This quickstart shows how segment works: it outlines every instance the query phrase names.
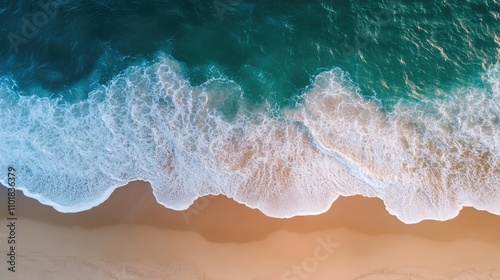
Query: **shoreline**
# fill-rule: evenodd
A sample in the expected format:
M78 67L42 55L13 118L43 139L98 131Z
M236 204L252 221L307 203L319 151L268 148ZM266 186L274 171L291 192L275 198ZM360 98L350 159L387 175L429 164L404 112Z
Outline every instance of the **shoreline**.
M457 216L448 220L426 220L413 224L407 224L388 212L382 200L378 198L366 197L359 195L346 197L340 196L327 211L317 215L296 216L289 218L278 218L267 216L258 209L249 207L223 195L210 195L197 198L188 209L179 211L168 208L158 203L148 182L142 181L134 181L115 189L104 202L87 210L76 212L60 212L49 205L44 204L33 198L25 195L22 191L16 190L16 196L19 204L26 206L19 207L20 216L43 222L54 223L59 223L70 226L84 225L88 228L94 228L110 224L129 223L138 224L177 230L188 230L191 220L205 217L211 218L225 215L224 208L233 209L251 221L256 220L261 224L272 224L279 228L285 228L292 231L305 232L292 225L296 223L303 223L313 231L323 230L333 227L343 226L353 230L360 230L366 223L372 226L369 234L407 234L413 231L423 235L430 231L436 233L444 222L449 227L459 228L459 226L468 225L476 230L455 232L449 235L444 234L436 235L444 239L451 238L462 238L479 229L486 230L481 225L489 224L488 229L500 232L500 223L497 227L494 222L500 222L500 217L485 210L479 210L472 207L463 207ZM356 212L375 213L375 218L364 219L357 213L352 212L353 205L357 208ZM125 212L116 213L114 207L130 206ZM1 186L0 191L1 196L7 197L7 188ZM322 227L317 226L318 222L325 223ZM486 234L492 240L496 240L494 236ZM375 223L385 224L378 228ZM0 207L6 202L0 200ZM164 219L155 219L162 215ZM95 216L101 217L95 221ZM209 208L210 204L215 205Z
M140 180L131 181L126 184L108 188L107 191L102 194L100 198L95 200L98 204L93 203L91 207L80 207L73 211L61 211L60 208L68 208L68 206L62 206L51 201L37 194L33 194L24 188L16 188L16 194L24 199L29 199L37 201L41 205L52 208L55 211L62 214L76 214L86 212L102 205L112 197L118 195L115 193L122 193L121 189L133 185L147 185L155 202L166 209L177 212L185 212L194 207L200 201L217 197L222 197L244 206L258 211L267 217L273 219L291 219L299 217L306 217L324 215L330 211L337 201L342 200L361 197L367 199L380 201L384 206L386 213L391 216L396 217L398 221L406 225L413 225L428 221L441 222L449 221L457 218L464 210L467 212L471 210L483 212L500 217L500 215L485 209L479 209L469 203L465 203L457 206L456 213L448 217L442 219L434 218L428 218L408 223L398 217L398 213L386 205L383 199L377 196L365 196L361 194L346 196L340 195L330 203L328 208L317 213L303 214L296 214L290 217L279 217L266 214L257 207L249 206L247 203L238 201L223 194L215 195L210 194L199 197L194 200L188 208L180 210L165 206L157 200L153 193L152 187L148 181ZM9 188L0 183L0 195Z

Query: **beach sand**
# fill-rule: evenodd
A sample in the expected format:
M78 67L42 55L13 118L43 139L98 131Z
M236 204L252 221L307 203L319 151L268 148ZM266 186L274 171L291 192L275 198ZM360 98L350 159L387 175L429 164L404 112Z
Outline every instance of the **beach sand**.
M1 186L0 215L1 219L0 242L0 279L65 279L128 279L283 280L392 279L500 279L500 216L465 207L457 218L445 222L427 221L412 225L406 225L388 213L380 199L359 197L339 198L328 212L321 215L278 219L267 217L260 212L222 196L201 198L187 210L179 212L167 209L156 202L147 183L135 182L116 190L106 202L88 211L65 215L17 192L16 251L16 273L7 270L7 189Z

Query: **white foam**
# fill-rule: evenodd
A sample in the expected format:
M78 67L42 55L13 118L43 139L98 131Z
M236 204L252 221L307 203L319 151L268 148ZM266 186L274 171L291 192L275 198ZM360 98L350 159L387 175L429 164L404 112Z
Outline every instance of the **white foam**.
M362 98L338 69L323 73L317 77L314 87L304 95L304 102L299 106L300 114L296 112L292 116L306 125L320 149L335 155L350 168L352 174L373 187L377 197L383 199L389 211L405 222L412 223L427 219L447 220L457 215L462 206L472 206L500 215L500 165L500 132L499 128L500 96L498 89L498 68L489 71L489 81L492 87L491 92L474 88L460 89L445 100L429 100L416 103L399 103L391 113L383 113L376 101L367 101Z
M137 179L151 182L156 199L167 207L178 210L186 209L196 198L209 194L224 194L274 217L315 214L325 212L337 197L359 194L383 198L389 211L410 224L425 219L447 219L456 215L461 206L468 204L500 215L499 171L498 167L500 136L498 126L499 103L498 68L489 72L492 93L472 88L462 90L448 99L436 103L400 104L390 113L383 112L377 102L364 100L342 71L337 69L320 74L297 108L284 113L284 117L272 117L268 107L250 111L242 98L242 92L235 83L225 80L213 80L194 88L182 77L179 64L167 57L161 55L157 62L129 68L106 85L89 94L89 99L75 104L62 105L56 100L33 97L20 97L11 83L2 81L0 108L4 116L0 121L0 169L12 164L18 169L18 185L26 194L62 212L83 211L103 202L115 188ZM236 115L227 116L223 113L228 105L239 109Z

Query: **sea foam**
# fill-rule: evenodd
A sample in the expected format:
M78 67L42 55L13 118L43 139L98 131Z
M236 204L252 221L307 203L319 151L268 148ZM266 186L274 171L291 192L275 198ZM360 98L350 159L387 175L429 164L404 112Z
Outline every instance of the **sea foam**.
M319 74L297 103L294 109L283 110L276 114L267 104L259 108L245 103L242 91L235 82L224 79L213 79L199 86L193 86L183 77L180 65L171 58L161 55L156 62L130 67L105 85L91 92L86 100L71 104L60 100L21 95L12 80L2 79L0 87L0 109L3 115L0 121L0 167L5 171L8 165L17 168L17 186L27 195L62 212L76 212L88 209L105 201L115 188L135 180L149 181L158 202L171 209L182 210L190 206L196 198L210 194L223 194L273 217L285 217L323 213L338 196L364 195L383 199L389 212L408 224L427 219L445 220L456 216L462 206L472 206L500 215L500 132L499 125L500 109L499 68L492 68L485 77L491 89L462 88L443 99L399 103L389 112L383 111L378 101L365 99L345 72L336 68Z

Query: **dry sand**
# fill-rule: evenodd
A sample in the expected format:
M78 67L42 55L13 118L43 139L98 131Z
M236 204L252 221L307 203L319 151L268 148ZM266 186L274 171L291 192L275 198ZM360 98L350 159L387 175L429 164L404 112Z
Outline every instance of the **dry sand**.
M200 199L188 210L181 212L169 210L156 203L148 184L141 182L135 182L116 190L106 202L88 211L72 214L63 214L17 193L16 255L16 273L7 270L6 188L0 187L0 214L1 219L0 238L0 279L65 279L96 280L100 279L261 280L269 280L402 279L500 279L500 217L466 207L457 218L445 222L425 221L415 225L406 225L387 213L382 202L375 198L352 197L338 199L329 211L321 215L286 219L273 219L224 197L209 197Z

